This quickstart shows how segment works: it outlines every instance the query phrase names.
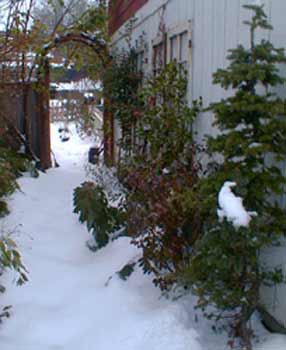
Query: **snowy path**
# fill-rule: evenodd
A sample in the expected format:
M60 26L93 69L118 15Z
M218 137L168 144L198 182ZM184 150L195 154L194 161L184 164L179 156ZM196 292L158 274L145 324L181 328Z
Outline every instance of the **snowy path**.
M60 143L55 132L53 144L61 167L57 169L52 169L38 179L20 178L21 191L15 194L10 203L12 212L5 222L5 226L16 231L14 237L19 243L29 274L30 281L24 287L16 287L12 282L12 276L6 275L7 292L1 298L1 305L13 305L12 317L0 326L0 350L7 350L224 350L226 339L211 332L209 324L203 321L201 325L194 322L195 317L194 312L187 312L191 307L186 301L175 302L161 298L159 292L138 269L126 283L114 277L106 288L105 284L109 277L137 253L126 238L121 238L95 254L90 252L85 246L85 242L89 237L84 226L79 224L77 216L72 213L72 193L74 188L84 181L83 159L89 146L75 137L68 143ZM286 349L286 340L282 337L274 337L263 350L275 350Z
M79 350L162 349L185 350L187 345L196 345L194 332L188 330L178 319L183 317L176 305L159 298L159 293L139 271L127 284L115 278L105 287L108 277L121 268L136 252L126 239L120 239L96 254L89 252L84 243L89 237L84 226L79 224L77 216L72 213L72 192L85 178L82 159L86 152L88 146L77 139L75 144L55 142L57 157L62 167L48 171L38 179L20 178L22 193L15 194L10 204L12 211L6 222L12 229L21 224L17 229L16 238L19 243L29 274L30 282L22 287L10 286L1 300L2 305L13 304L13 316L0 327L0 350L54 350L58 349Z

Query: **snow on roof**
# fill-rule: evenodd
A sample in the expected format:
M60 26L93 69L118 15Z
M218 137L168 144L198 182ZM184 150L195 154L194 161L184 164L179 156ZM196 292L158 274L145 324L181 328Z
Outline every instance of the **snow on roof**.
M52 63L54 62L50 63L50 66L53 68L63 68L64 67L64 63Z
M93 90L100 90L102 89L102 85L100 81L93 81L89 79L83 79L79 81L72 81L68 83L62 83L64 82L56 83L52 83L51 86L55 88L58 91L81 91L81 92Z

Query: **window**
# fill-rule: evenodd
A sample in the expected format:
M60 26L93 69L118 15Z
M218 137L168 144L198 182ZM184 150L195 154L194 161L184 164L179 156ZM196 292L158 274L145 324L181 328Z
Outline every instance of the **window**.
M187 63L188 62L189 50L188 36L188 32L184 32L179 35L179 62L183 64Z
M144 51L139 51L136 55L136 68L137 72L143 73L144 72L145 56Z
M170 51L169 49L170 54L169 57L170 61L177 61L186 71L188 67L189 57L189 35L188 31L184 31L184 32L174 35L170 37Z
M163 42L160 42L160 43L154 46L153 47L153 72L154 76L158 75L158 74L164 65L164 47Z
M141 50L136 53L135 60L135 67L138 77L140 77L139 88L143 86L143 82L145 70L146 66L145 67L146 61L146 56L145 51Z
M178 40L178 36L173 36L170 40L170 59L171 61L176 60L177 60L177 56Z

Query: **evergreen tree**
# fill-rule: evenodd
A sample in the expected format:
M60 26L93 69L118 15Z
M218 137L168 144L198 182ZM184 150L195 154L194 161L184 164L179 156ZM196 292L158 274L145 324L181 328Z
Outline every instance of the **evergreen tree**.
M215 114L215 124L221 132L219 136L209 139L209 151L213 153L217 152L223 156L224 161L219 170L220 174L216 174L218 184L217 188L221 186L222 181L230 178L237 181L246 190L242 193L247 207L255 209L258 213L267 213L272 219L264 229L274 231L273 223L277 222L272 214L274 210L275 216L280 212L284 215L270 199L273 193L279 195L283 193L285 180L276 162L285 159L286 149L286 134L285 101L277 96L273 91L274 87L283 84L284 80L279 74L277 63L286 63L284 49L276 49L269 41L263 40L255 45L255 33L257 28L272 29L266 20L266 16L262 7L247 5L246 8L253 10L255 14L251 22L244 22L250 26L251 40L250 50L241 46L231 51L228 57L230 64L226 70L219 69L214 75L214 83L219 84L226 89L235 89L234 96L224 99L217 103L212 104L210 108ZM282 230L278 227L278 233Z
M272 30L262 6L248 5L244 7L254 12L252 19L244 23L250 27L250 47L246 48L240 45L231 51L228 57L230 63L227 69L219 69L214 75L214 83L220 85L226 90L232 89L234 95L212 104L209 109L215 114L215 126L221 131L217 136L208 138L208 149L213 158L222 160L214 162L215 167L202 182L201 189L205 197L205 211L213 214L207 217L202 238L196 244L190 265L183 277L183 281L191 286L193 290L199 297L199 306L203 308L210 305L215 305L219 313L207 313L209 317L215 316L217 320L225 316L231 320L231 337L240 339L242 349L251 349L251 339L253 334L249 322L260 301L259 294L260 287L265 284L270 285L283 282L284 277L279 269L269 270L260 260L260 253L262 249L279 243L286 230L286 212L279 205L279 198L285 190L285 179L279 166L279 162L285 159L286 149L286 120L285 101L277 96L273 89L286 82L279 74L278 64L286 62L284 50L275 48L272 43L264 39L257 43L254 37L258 29ZM244 199L246 209L258 212L258 217L252 219L248 228L243 227L236 229L227 221L220 223L216 213L218 191L226 180L238 182L237 191Z

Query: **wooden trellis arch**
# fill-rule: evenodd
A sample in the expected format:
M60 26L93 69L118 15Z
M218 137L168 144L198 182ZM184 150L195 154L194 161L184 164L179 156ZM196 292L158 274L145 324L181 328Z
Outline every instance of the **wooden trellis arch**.
M38 71L39 99L39 123L40 145L40 153L41 167L44 169L51 167L51 156L50 133L49 93L49 63L47 56L52 50L70 42L80 43L91 48L102 62L103 68L107 68L111 61L111 57L108 51L108 47L105 41L101 38L95 35L83 32L79 33L68 32L61 35L56 35L52 41L43 47L37 59L38 65ZM108 113L104 111L104 130L109 130L109 132L104 134L104 149L105 159L108 163L112 162L113 156L113 121L112 116Z

